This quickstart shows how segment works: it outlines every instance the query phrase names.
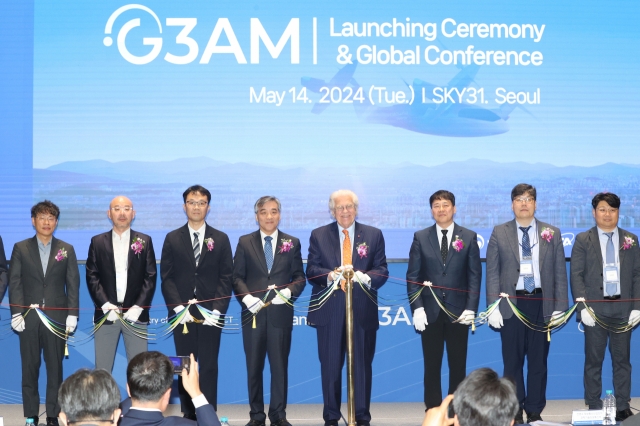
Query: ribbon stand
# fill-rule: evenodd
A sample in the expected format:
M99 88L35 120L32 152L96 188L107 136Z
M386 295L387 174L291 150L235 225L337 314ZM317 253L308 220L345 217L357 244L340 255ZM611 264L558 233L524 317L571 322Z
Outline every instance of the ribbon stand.
M346 299L345 297L346 309L346 344L347 366L347 420L348 426L356 426L355 415L354 375L353 337L353 286L352 279L354 275L353 270L347 270L342 274L346 281L345 285Z

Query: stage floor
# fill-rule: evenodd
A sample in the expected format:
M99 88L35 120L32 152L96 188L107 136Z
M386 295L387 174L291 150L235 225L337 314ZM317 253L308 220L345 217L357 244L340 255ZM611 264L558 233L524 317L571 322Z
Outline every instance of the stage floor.
M424 405L420 403L373 403L371 409L373 426L415 426L421 424L424 416ZM287 410L287 419L295 426L322 426L322 404L290 404ZM583 400L550 400L547 404L542 416L545 422L562 423L568 424L571 419L572 410L585 409ZM230 426L244 426L249 420L249 406L241 404L233 404L229 405L220 405L218 411L219 417L228 416ZM17 404L11 405L0 405L0 414L4 419L4 426L23 426L25 422L22 412L22 406ZM180 405L171 405L164 415L180 415ZM635 408L640 408L640 398L633 398L630 405ZM346 414L346 408L343 404L342 412ZM41 425L44 421L46 416L41 416ZM41 406L41 412L44 412L44 406Z

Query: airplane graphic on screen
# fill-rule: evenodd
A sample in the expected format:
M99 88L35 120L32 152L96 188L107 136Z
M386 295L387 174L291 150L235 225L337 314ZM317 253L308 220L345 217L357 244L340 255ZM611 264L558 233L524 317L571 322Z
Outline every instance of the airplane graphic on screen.
M464 101L448 102L435 103L430 97L435 89L465 89L471 85L479 69L477 65L462 66L460 71L452 78L446 86L438 86L415 78L412 84L417 99L412 103L399 103L389 106L376 106L366 96L361 102L353 100L353 105L358 118L368 123L389 125L424 134L455 137L479 137L506 133L509 129L507 122L516 105L505 103L498 108L491 109ZM327 83L321 79L310 77L301 77L301 85L315 93L327 92L335 88L343 89L349 87L358 90L360 86L353 76L356 70L357 62L343 66ZM317 114L322 113L331 103L317 101L310 112ZM427 99L424 103L421 98L423 93L427 94Z

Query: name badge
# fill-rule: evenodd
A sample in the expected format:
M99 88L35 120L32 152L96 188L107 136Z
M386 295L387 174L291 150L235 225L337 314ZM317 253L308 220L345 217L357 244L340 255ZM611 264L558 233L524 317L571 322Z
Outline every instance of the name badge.
M609 265L605 266L604 271L605 282L614 283L620 282L619 281L618 270L617 266L612 265Z
M520 276L525 277L532 277L533 275L533 265L532 258L530 257L524 257L520 262Z

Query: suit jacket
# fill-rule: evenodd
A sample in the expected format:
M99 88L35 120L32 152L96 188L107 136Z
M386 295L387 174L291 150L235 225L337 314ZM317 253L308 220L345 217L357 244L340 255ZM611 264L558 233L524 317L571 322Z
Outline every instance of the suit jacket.
M543 315L549 320L554 311L566 311L568 307L568 286L563 244L560 229L535 219L537 228L539 245L539 275L544 298L543 305ZM514 297L519 276L520 261L517 225L515 219L495 227L491 235L487 249L486 260L487 275L486 279L487 303L489 305L499 298L499 294L503 292ZM506 319L512 316L513 312L506 302L499 305L502 316ZM540 236L544 228L550 228L553 232L553 237L549 243ZM511 300L516 306L519 301L515 298Z
M114 230L92 237L86 264L86 279L89 292L96 308L94 316L94 322L98 321L104 314L101 308L107 302L117 305L116 275L112 235ZM143 249L141 253L135 254L129 242L127 280L127 287L123 303L123 311L126 312L131 306L148 307L151 303L155 291L157 276L157 270L154 251L151 237L145 234L130 230L131 240L139 238L143 241ZM141 314L138 321L147 323L149 320L148 308L145 308Z
M0 304L4 297L5 292L8 285L8 271L6 258L2 239L0 236Z
M379 229L355 222L352 259L354 269L359 270L369 275L371 279L371 296L365 293L359 285L353 285L353 301L354 321L365 329L379 329L377 299L377 291L387 280L388 273L383 234ZM318 294L326 289L327 283L327 274L342 264L339 232L337 221L311 231L310 241L307 265L307 279L313 285L312 302L318 300ZM320 308L311 306L308 315L308 324L313 325L326 325L331 317L336 316L345 317L345 293L337 289ZM360 257L357 253L357 247L364 243L368 244L368 252L366 256Z
M35 236L15 244L13 250L11 258L9 285L9 297L12 314L22 314L27 311L29 305L34 304L45 305L46 315L55 321L64 325L67 315L79 316L79 273L76 256L73 246L52 236L51 245L51 251L47 266L46 276L43 272L37 240ZM58 262L55 257L62 248L66 251L67 257ZM46 310L47 307L52 308L68 308Z
M188 224L167 234L163 245L161 263L162 292L170 314L174 313L173 308L178 305L186 305L190 299L209 300L200 304L207 309L212 310L216 309L224 315L227 311L232 291L233 259L229 239L226 234L206 224L202 249L198 266L196 267ZM207 245L204 241L211 237L214 242L214 249L209 251ZM200 313L196 308L189 311L194 318L203 319Z
M597 226L577 235L572 251L571 262L571 290L574 298L584 297L587 301L594 300L603 300L603 261ZM626 236L631 236L636 244L625 251L621 246L619 250L620 272L620 300L640 298L640 250L637 236L619 227L620 245L622 245L622 239ZM640 310L640 300L626 302L622 301L593 303L589 304L597 314L606 317L628 319L631 310ZM584 307L580 306L579 311Z
M266 260L263 249L260 230L240 237L234 258L233 288L238 300L243 307L242 298L248 294L262 299L269 285L275 284L281 292L283 285L288 284L287 288L291 291L292 301L302 293L306 283L301 255L300 240L279 230L278 235L279 241L274 241L276 248L271 271L267 271ZM277 327L288 328L293 328L293 309L286 304L276 305L271 304L265 311L269 321ZM281 252L282 240L291 240L292 248L286 252ZM271 292L268 301L276 297L275 292Z
M164 417L160 411L146 411L131 409L131 399L129 397L121 403L122 414L118 425L121 426L211 426L221 426L216 413L212 405L207 404L196 409L197 422L192 420L176 416Z
M415 233L409 256L409 263L407 273L407 290L410 295L421 287L418 283L429 281L435 286L445 288L434 288L434 290L447 309L458 316L465 310L477 311L479 303L479 294L481 283L482 270L476 233L454 223L453 235L449 235L450 241L446 264L443 264L438 238L436 224ZM423 307L430 321L435 319L439 313L440 308L429 289L425 288L420 295L411 305L412 312L418 307ZM464 247L460 252L456 251L451 244L457 237L464 242Z

